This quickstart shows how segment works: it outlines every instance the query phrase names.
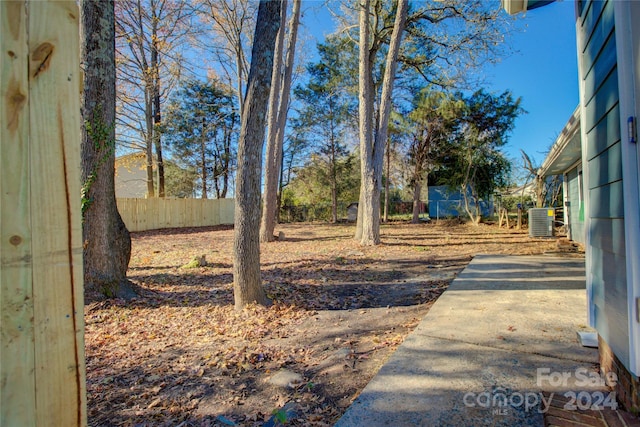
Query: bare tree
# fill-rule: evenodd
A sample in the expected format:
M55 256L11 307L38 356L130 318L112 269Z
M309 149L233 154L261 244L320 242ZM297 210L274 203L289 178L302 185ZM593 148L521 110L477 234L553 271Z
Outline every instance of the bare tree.
M126 277L131 250L131 241L129 233L117 210L114 185L116 68L115 63L115 25L114 2L102 0L82 0L80 6L81 36L81 58L84 70L82 98L82 114L83 118L81 155L82 159L82 195L85 290L93 294L98 293L108 297L128 297L135 295Z
M391 182L390 175L391 177L391 162L392 140L390 137L386 145L385 158L385 184L384 199L383 206L384 204L382 221L386 223L389 217L389 194Z
M271 89L268 106L267 127L267 142L265 164L265 182L262 203L262 211L260 233L260 241L265 242L274 241L273 230L269 231L270 220L268 218L272 216L271 212L273 208L273 201L277 183L277 178L274 184L274 175L278 177L279 174L275 171L273 161L275 154L278 117L281 97L282 99L282 68L284 60L284 46L286 27L287 5L287 0L282 0L282 5L280 21L280 26L276 40L271 85Z
M241 129L238 148L238 166L236 184L234 241L233 252L234 296L236 309L240 309L253 302L265 305L269 302L261 283L260 270L260 254L259 235L262 151L265 132L265 120L273 67L275 39L280 25L281 2L277 1L261 0L259 7L255 32L256 36L252 51L252 57L248 80L247 91L241 119Z
M247 47L253 43L251 31L255 28L256 2L251 0L202 0L206 10L203 19L211 24L215 42L205 48L213 51L217 59L217 63L226 75L228 82L235 80L236 95L240 106L240 114L243 114L244 90L247 83L247 77L249 73L249 63L250 57L246 51Z
M134 146L142 148L146 154L147 166L147 193L150 198L155 196L153 176L154 148L156 165L158 176L158 196L164 197L164 176L163 153L161 134L158 129L161 122L161 107L163 101L171 90L180 74L183 61L180 50L192 30L191 19L194 13L188 0L121 0L116 3L117 24L118 86L118 97L120 112L119 126L123 129L122 135L139 134L138 141Z
M532 159L525 151L521 149L521 153L523 162L523 167L528 173L527 177L523 186L522 190L524 193L525 188L528 184L530 178L533 178L535 185L536 207L540 208L544 206L545 198L546 200L545 185L545 179L538 174L540 166L534 164Z
M278 183L281 171L284 137L287 114L289 109L289 102L294 64L297 35L300 18L301 0L294 0L293 9L293 15L289 23L289 36L286 59L283 72L281 76L281 58L277 57L282 54L282 40L278 40L276 47L276 58L274 65L271 96L273 101L270 106L269 126L267 141L267 150L265 166L265 184L260 236L261 241L265 242L274 241L274 231L277 219L278 201ZM284 40L284 22L286 7L286 0L283 3L283 16L279 36Z
M529 183L529 179L533 178L535 186L536 207L541 208L548 202L550 206L557 206L557 204L562 192L562 181L558 175L555 175L551 177L544 177L540 175L540 166L535 164L529 155L525 151L521 149L521 153L524 167L528 174L522 189L522 193L524 194L525 188Z
M361 171L361 186L360 201L358 209L358 220L355 237L359 240L362 245L377 245L380 241L380 199L384 153L391 107L391 98L395 76L400 45L406 21L408 6L408 0L399 0L388 52L383 80L380 107L377 120L374 119L374 98L372 76L372 64L375 58L375 53L370 50L370 0L365 0L360 6L360 27L359 88L360 106L359 115L360 137Z
M462 86L470 82L468 70L481 63L499 58L505 31L504 20L495 9L483 4L482 0L428 0L420 3L407 14L402 50L398 53L397 60L402 66L400 80L406 91L413 92L425 82L443 87ZM384 122L386 118L384 100L376 98L376 94L383 93L377 86L381 80L370 78L366 84L374 88L368 91L374 95L371 124L373 129L370 153L371 159L362 156L363 168L362 192L368 197L361 195L358 224L355 237L363 244L375 244L379 239L379 198L383 155L375 144L386 141ZM395 32L397 19L402 8L402 1L392 3L393 7L388 8L389 3L373 0L360 3L360 48L369 50L366 59L371 67L383 69L375 60L383 51L382 46L403 35ZM362 40L362 14L365 5L369 15L367 19L368 31L366 40ZM387 55L387 64L393 57L394 52L390 45ZM396 21L391 26L390 17L395 6ZM382 86L394 81L382 78ZM345 25L344 31L350 33L352 27ZM366 139L361 130L361 145ZM360 82L362 87L364 74L360 74ZM361 108L365 98L360 94ZM348 12L343 22L348 24ZM360 71L364 64L360 57ZM384 76L389 72L385 65Z

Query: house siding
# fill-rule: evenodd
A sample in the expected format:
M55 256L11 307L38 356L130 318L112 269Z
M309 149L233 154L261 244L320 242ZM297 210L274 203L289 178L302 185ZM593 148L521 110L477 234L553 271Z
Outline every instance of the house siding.
M567 189L567 199L569 203L567 215L568 215L569 235L570 239L581 243L585 243L584 210L584 202L582 199L580 188L579 167L575 167L566 173Z
M115 174L114 181L116 198L145 198L147 193L146 159L144 154L135 153L116 158L115 163Z
M588 247L587 266L588 285L591 304L591 323L615 353L622 363L629 366L629 321L627 297L626 258L621 147L618 73L617 66L614 8L614 1L585 1L578 19L578 45L580 61L583 143L583 163L586 177L585 182L588 201L586 215L586 227Z

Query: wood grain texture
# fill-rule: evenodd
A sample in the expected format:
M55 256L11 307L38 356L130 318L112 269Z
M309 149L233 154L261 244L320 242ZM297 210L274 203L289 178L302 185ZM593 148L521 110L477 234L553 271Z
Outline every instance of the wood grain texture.
M86 424L83 324L82 249L80 206L80 84L78 10L75 1L52 1L48 2L33 2L29 9L30 101L31 189L32 232L37 245L33 246L33 272L36 393L38 425L64 425L69 426Z
M2 99L0 117L0 275L1 346L0 351L0 426L35 426L35 410L36 406L34 362L34 333L32 320L34 315L32 283L32 249L30 189L28 83L28 53L25 2L3 1L0 5L0 56L0 92Z
M79 94L80 82L78 12L75 1L49 1L19 2L0 2L0 26L2 46L1 91L2 99L0 193L2 262L0 268L2 329L0 426L86 426L81 228L80 211L80 119Z

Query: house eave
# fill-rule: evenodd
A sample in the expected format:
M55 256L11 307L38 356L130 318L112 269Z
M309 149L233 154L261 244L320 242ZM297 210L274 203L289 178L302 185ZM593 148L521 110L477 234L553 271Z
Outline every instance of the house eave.
M532 10L546 5L552 3L557 0L501 0L501 4L504 9L509 15L513 15L519 13L529 10Z
M577 107L551 148L545 160L538 171L538 176L545 177L563 174L581 159L581 145L580 122L580 108Z

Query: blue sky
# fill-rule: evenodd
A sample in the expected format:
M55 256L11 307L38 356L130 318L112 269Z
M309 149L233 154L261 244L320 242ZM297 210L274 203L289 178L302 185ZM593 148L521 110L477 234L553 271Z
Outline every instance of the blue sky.
M508 156L520 165L520 149L524 150L538 163L542 163L549 148L568 120L579 102L577 60L575 37L575 24L574 1L564 0L519 15L515 24L516 30L507 42L514 53L497 64L486 65L480 73L484 76L488 90L498 92L509 89L517 97L522 97L522 106L528 112L517 119L515 129L505 150ZM302 23L321 42L325 34L332 33L331 16L321 2L308 1ZM499 1L487 0L499 7Z
M522 107L529 112L517 119L515 128L506 151L510 157L520 160L520 148L541 163L544 159L547 151L568 120L578 104L579 100L574 2L565 0L548 5L528 12L517 21L522 30L513 35L510 44L516 52L495 66L487 66L484 71L490 88L496 91L511 90L515 96L522 96Z

